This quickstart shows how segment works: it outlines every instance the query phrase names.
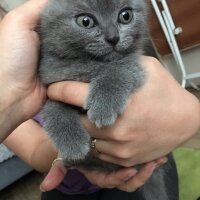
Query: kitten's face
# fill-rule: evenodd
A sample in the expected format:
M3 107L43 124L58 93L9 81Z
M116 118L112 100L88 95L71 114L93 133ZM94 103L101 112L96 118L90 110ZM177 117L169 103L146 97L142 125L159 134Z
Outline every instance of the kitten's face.
M146 14L144 2L140 0L66 0L52 0L48 7L44 13L42 21L42 29L44 41L52 45L48 47L61 57L66 56L90 56L94 58L109 59L115 59L120 58L124 55L138 49L143 35L145 23L145 18Z

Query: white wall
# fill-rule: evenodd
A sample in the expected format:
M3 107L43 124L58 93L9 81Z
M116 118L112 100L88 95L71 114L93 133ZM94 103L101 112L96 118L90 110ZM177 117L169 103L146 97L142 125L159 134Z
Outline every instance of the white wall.
M182 51L181 53L183 60L184 63L186 68L186 72L189 73L193 73L200 72L200 46L198 46ZM169 55L161 58L163 63L166 67L176 79L180 82L181 80L181 72L176 64L172 55ZM193 79L193 80L196 84L200 85L200 78L196 78L198 79Z
M9 11L10 10L25 2L27 0L0 0L0 5L1 3L2 7Z

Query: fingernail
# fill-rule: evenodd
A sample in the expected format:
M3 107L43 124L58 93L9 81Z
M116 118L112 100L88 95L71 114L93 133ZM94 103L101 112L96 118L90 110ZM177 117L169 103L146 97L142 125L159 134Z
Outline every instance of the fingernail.
M40 186L40 191L42 192L46 192L46 189L45 191L41 185Z
M52 168L58 168L64 173L62 174L66 174L67 169L66 168L64 165L63 160L62 158L58 158L54 160L52 164Z
M58 161L59 163L64 161L63 160L61 157L59 157L55 159L52 163L52 167L56 164L57 164Z

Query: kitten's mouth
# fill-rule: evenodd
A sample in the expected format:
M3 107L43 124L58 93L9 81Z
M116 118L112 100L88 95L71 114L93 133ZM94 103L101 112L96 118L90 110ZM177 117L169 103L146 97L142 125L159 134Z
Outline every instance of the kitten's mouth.
M120 51L119 47L115 46L112 46L110 45L105 47L100 48L95 46L95 47L91 48L91 46L87 46L86 48L86 52L90 55L92 59L102 60L109 61L114 60L118 60L122 58L123 58L124 54L123 51Z
M95 55L95 58L99 60L106 61L110 61L119 60L123 58L124 56L119 52L113 49L113 50L105 52L100 55Z
M106 57L104 56L115 54L119 54L119 53L116 47L115 47L111 45L107 45L103 44L105 45L88 44L87 46L86 44L85 51L92 56L96 57L97 58L102 57Z
M106 61L110 61L119 60L123 58L124 57L120 52L116 51L113 51L105 55L104 56L104 60Z

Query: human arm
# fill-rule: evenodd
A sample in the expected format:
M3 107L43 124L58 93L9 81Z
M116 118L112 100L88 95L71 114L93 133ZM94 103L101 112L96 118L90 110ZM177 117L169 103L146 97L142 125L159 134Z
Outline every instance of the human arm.
M58 156L57 152L44 131L34 120L28 120L22 124L16 129L10 135L3 143L8 147L17 155L28 164L32 167L38 171L47 173L50 169L50 172L42 183L41 186L41 190L44 191L50 190L58 186L63 179L67 172L62 163L63 162L57 162L51 167L53 160ZM106 188L117 187L120 189L127 191L131 189L133 191L142 186L151 175L154 169L165 162L162 158L161 160L149 163L145 165L141 171L137 173L137 171L132 168L125 168L116 172L111 173L99 172L95 171L89 172L81 170L81 171L87 178L90 181L97 186ZM134 183L134 187L132 186Z
M83 118L83 122L89 131L92 137L97 138L96 148L100 153L98 155L100 159L127 167L129 167L139 163L143 163L162 157L191 138L199 128L200 124L200 106L199 101L195 97L180 86L156 59L148 57L142 57L141 63L142 63L147 74L147 79L144 85L134 94L130 97L125 111L118 119L114 125L98 129L85 118ZM88 84L75 82L60 82L50 86L48 90L48 96L53 99L61 101L78 106L83 106L87 97L88 91Z
M47 135L38 123L33 120L28 120L15 129L7 138L4 142L5 145L23 160L28 164L35 169L40 172L48 172L54 159L57 157L57 152L49 139Z
M20 124L31 117L38 112L45 98L45 90L40 83L37 77L38 50L39 48L39 39L35 29L39 20L41 11L47 1L48 0L30 0L22 6L8 13L0 23L0 42L1 46L0 51L0 94L1 92L0 101L0 143Z

